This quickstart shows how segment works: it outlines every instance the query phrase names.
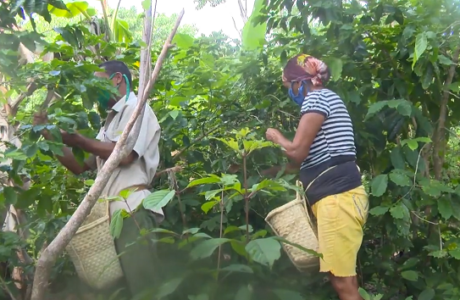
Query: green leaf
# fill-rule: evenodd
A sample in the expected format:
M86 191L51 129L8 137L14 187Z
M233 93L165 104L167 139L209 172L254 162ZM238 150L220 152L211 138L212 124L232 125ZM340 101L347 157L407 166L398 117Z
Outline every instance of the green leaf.
M422 291L418 297L418 300L432 300L434 298L435 294L435 293L434 289L430 288L427 288L423 291Z
M397 171L393 170L389 175L390 180L392 181L399 186L410 186L413 184L408 176Z
M453 211L450 200L447 198L440 198L437 202L438 211L445 220L451 219L449 218L452 217Z
M412 68L414 68L415 64L427 48L428 43L427 41L427 37L425 32L424 32L422 33L421 33L416 36L415 49L413 61Z
M206 258L212 255L215 250L221 245L230 241L232 240L225 238L215 238L213 239L205 240L200 243L195 247L194 247L190 253L191 258L195 260Z
M232 149L237 152L240 152L239 146L237 141L235 139L231 138L224 139L222 138L214 138L222 142Z
M235 300L251 300L252 298L252 289L248 288L250 287L250 285L246 285L241 286L235 296Z
M305 299L303 295L298 292L289 290L279 289L274 289L273 292L280 300L303 300Z
M194 42L194 38L191 36L187 34L181 33L176 33L175 37L174 35L173 43L174 43L180 48L184 50L186 50L190 48L193 44Z
M110 232L112 237L117 239L118 237L119 239L123 226L123 222L122 209L117 209L112 216L110 223Z
M249 154L254 151L257 150L267 147L273 147L276 145L273 143L268 141L252 140L244 140L243 143L243 147L245 151L246 154Z
M412 268L416 266L420 261L420 259L416 258L410 258L406 261L405 261L401 267L401 270L404 270Z
M442 192L442 183L440 183L434 180L432 180L422 185L422 190L427 194L433 197L437 197L441 196Z
M418 144L417 141L413 140L408 140L407 142L407 146L412 150L414 151L415 150L418 148Z
M451 201L451 205L453 213L453 216L458 220L460 220L460 202L459 200L455 198L451 198L450 201Z
M185 188L188 188L203 184L209 184L218 183L222 180L220 178L214 175L211 176L194 180L188 184L189 185Z
M154 210L158 210L162 208L168 204L174 197L175 195L175 191L173 190L160 190L154 192L146 197L143 201L143 205L145 209Z
M412 112L412 107L410 102L408 101L403 101L399 103L397 107L397 111L403 116L411 116Z
M254 50L261 49L265 43L265 38L267 26L267 23L265 22L261 24L255 25L254 22L262 12L264 8L264 4L265 0L255 0L252 12L248 20L245 24L242 31L242 45L244 49L249 51Z
M113 30L116 41L121 42L130 43L133 39L131 31L130 31L128 22L125 21L117 18L115 21Z
M27 157L31 158L31 157L35 156L38 151L38 146L37 144L33 144L29 146L28 145L26 150L25 153L27 156Z
M202 211L206 213L206 215L209 211L210 210L220 202L219 200L215 200L213 201L209 201L204 203L201 207Z
M396 219L403 219L408 217L409 215L409 211L402 201L400 201L390 208L390 212L393 218Z
M70 2L66 4L67 10L60 9L56 7L49 5L48 4L48 9L50 13L58 17L62 17L70 19L75 17L82 13L85 13L88 8L88 3L85 1L73 1L75 2Z
M366 115L365 120L366 120L373 116L380 111L386 106L388 105L388 101L379 101L369 106L368 111Z
M5 203L11 205L15 205L17 201L17 196L16 192L13 187L4 187L3 191L5 199Z
M156 296L157 299L160 299L165 297L175 292L185 278L184 276L176 278L175 278L161 285L158 291L155 296Z
M120 190L119 196L123 198L124 199L128 199L128 198L134 191L134 189L126 189L121 191Z
M449 58L443 55L439 55L438 58L439 62L444 65L449 65L449 66L453 64L453 61Z
M331 72L332 80L332 81L336 81L342 77L341 74L342 76L343 63L341 59L337 58L330 57L324 59L325 62L328 66Z
M368 212L372 215L377 216L383 215L388 212L389 208L389 207L378 206L373 208Z
M271 268L276 260L280 258L281 254L281 244L276 240L272 238L266 238L260 239L253 240L248 243L245 248L247 252L253 260L263 265L269 266Z
M231 272L248 273L253 273L253 271L249 266L241 264L233 264L231 265L230 265L221 269L221 271L227 272Z
M209 296L205 294L201 294L199 295L194 296L192 295L188 296L188 299L191 300L209 300Z
M460 248L456 248L456 249L449 251L449 255L456 259L456 260L460 260Z
M370 300L372 299L370 295L369 295L367 291L360 287L358 290L359 293L364 300Z
M248 255L246 251L245 246L242 242L236 241L232 241L231 244L232 249L238 254L241 256L246 258Z
M151 1L149 0L143 0L141 3L144 10L144 11L148 11L151 5Z
M390 154L390 157L392 165L397 169L404 169L405 167L405 162L403 154L400 147L397 147L392 150Z
M385 192L387 188L388 182L388 175L384 174L380 174L382 175L379 175L372 180L371 187L372 195L378 197L382 196Z
M414 282L418 280L418 273L416 271L408 270L409 271L405 271L401 272L401 276L405 279L409 281L413 281Z

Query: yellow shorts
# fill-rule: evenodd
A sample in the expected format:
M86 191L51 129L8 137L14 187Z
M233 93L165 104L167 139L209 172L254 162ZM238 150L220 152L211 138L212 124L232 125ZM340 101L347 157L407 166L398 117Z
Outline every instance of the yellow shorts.
M368 196L363 186L361 186L346 192L323 198L312 206L312 210L317 220L319 248L319 252L324 256L320 261L320 272L329 272L338 277L348 277L356 275L356 268L357 254L361 246L363 238L363 226L367 219L369 205L368 200Z

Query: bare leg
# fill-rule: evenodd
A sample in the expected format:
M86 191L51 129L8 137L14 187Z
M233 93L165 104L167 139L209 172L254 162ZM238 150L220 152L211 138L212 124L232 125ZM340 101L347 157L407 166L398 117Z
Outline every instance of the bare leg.
M359 286L358 283L357 276L349 277L337 277L332 274L328 274L333 287L341 300L363 300L358 291Z

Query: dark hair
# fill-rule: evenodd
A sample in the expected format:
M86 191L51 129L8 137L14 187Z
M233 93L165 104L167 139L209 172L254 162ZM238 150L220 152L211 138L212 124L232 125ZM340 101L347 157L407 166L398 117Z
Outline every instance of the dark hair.
M108 61L100 64L99 67L104 69L106 74L110 76L116 73L120 73L128 78L129 85L132 86L132 76L126 64L121 61L113 60L112 61Z

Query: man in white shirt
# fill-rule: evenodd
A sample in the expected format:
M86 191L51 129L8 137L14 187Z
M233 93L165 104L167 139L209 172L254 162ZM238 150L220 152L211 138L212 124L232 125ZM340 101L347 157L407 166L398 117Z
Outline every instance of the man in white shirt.
M124 219L122 231L120 237L115 239L115 243L127 284L132 296L153 286L155 275L158 271L158 265L155 259L157 253L151 243L139 243L140 229L152 229L164 219L162 210L156 211L145 210L141 204L144 198L150 194L149 187L154 178L159 162L159 151L158 147L161 131L158 121L152 109L146 105L139 135L132 151L120 164L110 176L109 180L102 193L101 198L119 195L120 191L128 189L135 189L125 201L111 201L110 206L110 211L112 215L120 208L132 213L131 217ZM97 100L100 106L108 111L107 118L95 140L85 137L78 133L70 134L61 130L63 143L70 147L78 147L92 155L81 166L75 158L70 148L64 147L63 151L64 155L56 157L65 167L75 174L80 174L88 170L95 170L99 171L112 152L125 127L134 111L138 100L135 94L131 91L132 81L131 73L126 65L120 61L108 61L98 66L106 72L94 72L95 76L110 79L118 89L120 95L114 100L108 92L102 91ZM36 114L34 124L46 123L46 114ZM45 130L42 135L47 139L52 139L51 134Z

